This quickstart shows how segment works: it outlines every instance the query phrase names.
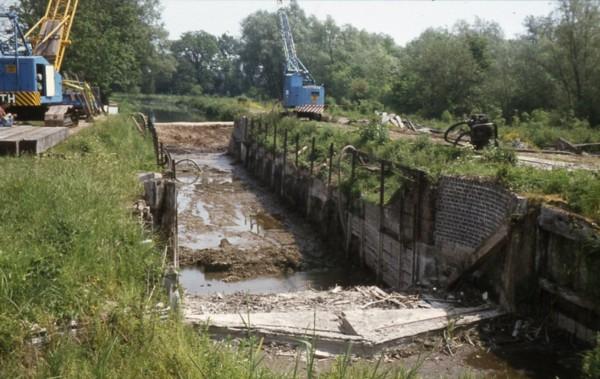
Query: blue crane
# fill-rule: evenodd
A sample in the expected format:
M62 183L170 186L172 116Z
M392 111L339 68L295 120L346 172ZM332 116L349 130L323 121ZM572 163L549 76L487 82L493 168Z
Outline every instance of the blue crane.
M13 10L6 13L0 13L0 19L8 20L10 28L7 32L7 38L0 40L0 102L9 106L28 106L33 107L45 105L62 104L62 79L54 65L41 55L34 55L32 47L21 28L17 15Z
M291 29L287 15L284 8L280 7L278 11L285 58L284 83L283 92L283 104L284 108L291 110L299 116L315 119L320 119L324 109L325 91L323 85L317 85L310 72L298 57Z
M45 15L28 31L24 34L15 11L0 12L0 105L22 116L37 118L43 116L47 126L68 126L76 123L81 116L90 117L99 112L98 103L88 83L64 79L60 72L66 49L71 43L70 34L78 5L78 0L48 0ZM1 28L8 21L10 28Z

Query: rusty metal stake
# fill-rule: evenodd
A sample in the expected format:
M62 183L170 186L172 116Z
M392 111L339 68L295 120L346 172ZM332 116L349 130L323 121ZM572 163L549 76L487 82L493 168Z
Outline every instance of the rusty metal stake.
M299 134L297 134L295 138L295 164L296 168L298 168L299 160Z
M312 178L314 169L315 151L315 142L316 139L313 135L311 143L310 163L310 175Z
M351 173L351 178L350 183L353 184L355 179L356 162L357 158L357 152L354 150L352 150L352 154Z
M328 186L330 186L331 185L332 171L333 160L334 144L332 143L330 144L329 153L329 163L328 182Z
M284 136L283 159L283 164L281 178L281 194L283 197L284 191L284 187L286 171L287 157L287 147L288 135L288 131L286 128L284 132Z
M268 138L269 129L269 125L267 122L265 125L264 131L264 135L262 141L262 145L263 147L266 143Z
M386 163L382 159L380 170L380 194L379 205L380 209L379 222L379 236L378 257L377 276L377 280L380 284L382 280L383 258L383 235L382 235L384 227L384 197L385 175Z
M276 154L277 146L277 124L274 124L274 128L273 145L273 154Z

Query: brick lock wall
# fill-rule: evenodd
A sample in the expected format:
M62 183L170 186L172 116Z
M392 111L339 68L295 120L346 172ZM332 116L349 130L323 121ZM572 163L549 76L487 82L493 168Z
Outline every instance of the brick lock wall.
M495 183L479 181L454 177L445 177L440 180L437 194L434 232L436 244L443 244L448 242L475 250L485 239L492 235L508 216L513 197L511 193Z

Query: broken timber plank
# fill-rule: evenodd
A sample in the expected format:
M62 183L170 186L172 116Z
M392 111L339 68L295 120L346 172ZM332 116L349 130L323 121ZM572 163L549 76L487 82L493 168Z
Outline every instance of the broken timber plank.
M506 225L502 225L497 231L485 240L475 252L467 257L465 264L465 268L461 271L455 271L448 280L448 288L453 288L460 280L474 271L485 261L485 259L495 252L506 242L508 235L508 228Z
M597 143L591 143L579 144L575 145L577 148L584 152L589 153L596 154L600 153L600 142L595 142Z
M593 301L583 297L576 293L566 288L560 286L544 278L540 278L539 283L540 287L547 292L560 298L567 302L574 304L582 308L590 310L600 314L600 305Z

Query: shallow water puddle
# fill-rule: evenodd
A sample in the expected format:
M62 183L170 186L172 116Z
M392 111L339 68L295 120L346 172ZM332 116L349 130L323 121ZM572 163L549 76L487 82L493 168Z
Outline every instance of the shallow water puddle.
M186 267L181 269L180 274L180 282L189 294L202 295L218 293L225 295L241 292L256 294L283 293L301 291L310 289L319 290L328 290L338 285L344 287L357 284L357 277L350 278L347 270L341 269L316 270L297 272L291 274L272 277L262 277L235 282L225 282L221 280L222 274L206 273L200 268L194 267Z

